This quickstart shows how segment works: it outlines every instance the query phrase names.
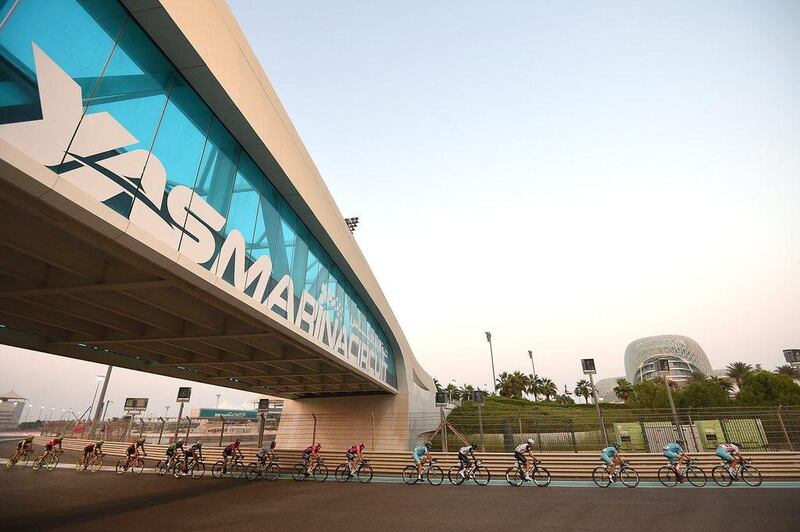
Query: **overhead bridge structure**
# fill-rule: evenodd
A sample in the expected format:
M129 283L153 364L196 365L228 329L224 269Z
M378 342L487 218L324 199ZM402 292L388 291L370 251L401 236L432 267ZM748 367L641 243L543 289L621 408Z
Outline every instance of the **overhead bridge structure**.
M403 413L433 409L434 381L418 364L387 301L335 203L229 9L223 0L63 0L58 2L0 1L0 266L0 342L39 351L290 399L287 413ZM410 424L397 438L410 444L427 428Z

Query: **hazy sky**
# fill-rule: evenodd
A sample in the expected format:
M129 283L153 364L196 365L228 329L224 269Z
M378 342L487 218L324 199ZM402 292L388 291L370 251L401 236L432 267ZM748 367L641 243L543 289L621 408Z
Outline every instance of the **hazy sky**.
M530 368L526 350L535 351L537 371L571 387L580 376L578 358L594 356L601 378L623 374L623 350L634 338L665 333L685 334L697 340L717 368L737 359L772 367L782 362L781 348L800 346L800 63L800 3L792 1L648 2L290 2L235 0L231 7L345 216L360 216L357 238L422 365L441 381L492 383L484 330L492 330L498 371ZM89 404L97 370L90 365L53 357L35 373L18 367L20 358L3 349L0 388L12 388L35 399L63 389L63 375L88 379L72 402ZM120 371L113 386L172 402L178 381ZM29 381L54 374L47 392ZM224 390L235 405L249 396ZM216 388L206 387L206 403L215 401Z

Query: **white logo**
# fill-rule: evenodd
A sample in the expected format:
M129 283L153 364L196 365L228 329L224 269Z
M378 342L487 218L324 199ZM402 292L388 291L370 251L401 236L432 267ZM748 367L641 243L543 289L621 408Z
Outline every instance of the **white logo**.
M296 310L293 281L290 275L284 275L270 292L265 294L273 265L268 257L259 257L249 268L245 268L245 240L240 231L233 229L219 247L215 236L224 226L227 219L188 187L179 184L166 193L167 176L164 167L155 155L145 150L118 151L139 141L107 112L85 113L80 86L34 43L33 49L42 113L41 120L0 125L0 137L44 165L59 172L60 176L101 203L121 196L130 198L130 222L150 233L198 264L205 264L212 260L211 272L220 278L232 266L233 284L242 294L255 284L252 297L273 317L312 339L351 364L385 381L387 376L387 366L383 354L385 350L375 334L360 330L356 321L351 324L353 334L348 338L347 328L340 317L331 325L325 302L337 309L337 316L343 316L340 303L326 291L321 294L322 303L304 290Z

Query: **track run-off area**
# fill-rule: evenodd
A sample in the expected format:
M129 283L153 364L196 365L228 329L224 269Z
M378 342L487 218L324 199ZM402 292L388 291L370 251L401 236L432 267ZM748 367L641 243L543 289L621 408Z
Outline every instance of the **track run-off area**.
M486 488L473 485L452 486L446 480L440 487L423 484L407 486L397 477L375 477L370 484L338 483L331 477L325 482L282 480L213 479L208 474L201 479L158 477L148 468L143 475L116 475L108 465L97 473L75 471L72 453L65 453L63 462L55 471L33 471L31 467L6 469L4 463L0 472L0 530L143 530L168 526L210 529L315 530L403 530L452 527L462 530L510 529L569 530L581 528L595 530L796 530L800 517L800 481L765 482L760 488L739 487L721 488L711 483L703 488L680 486L668 489L657 482L644 481L635 489L620 487L598 488L590 482L554 479L550 486L542 489L529 484L515 489L499 478Z

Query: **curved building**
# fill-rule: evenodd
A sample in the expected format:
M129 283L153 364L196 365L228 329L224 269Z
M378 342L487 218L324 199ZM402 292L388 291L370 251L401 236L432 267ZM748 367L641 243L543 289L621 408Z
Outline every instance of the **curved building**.
M707 375L711 375L713 370L707 356L697 342L687 336L675 335L661 335L637 339L629 344L625 351L624 360L627 379L634 384L657 377L656 360L666 357L670 362L670 379L677 381L687 381L693 371L699 371Z
M46 2L23 0L0 2L0 215L0 343L101 363L285 398L284 414L359 414L369 428L368 416L393 415L393 436L409 445L424 428L396 422L412 411L434 410L434 380L419 366L386 298L336 204L227 4L221 0L65 0Z

